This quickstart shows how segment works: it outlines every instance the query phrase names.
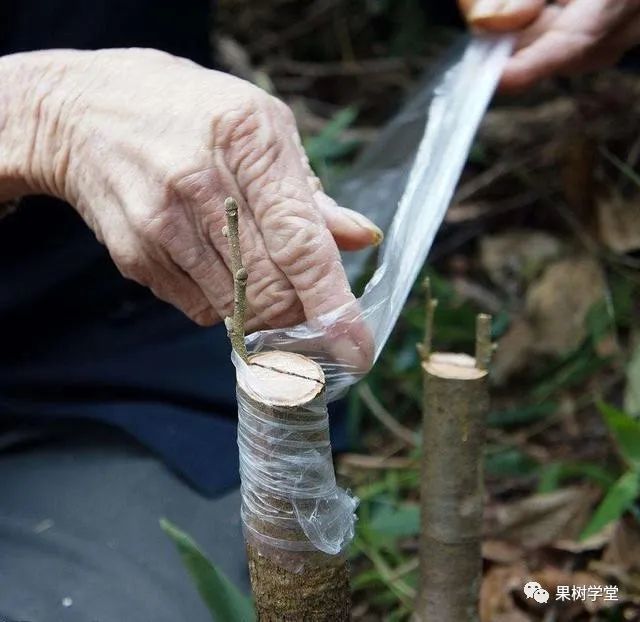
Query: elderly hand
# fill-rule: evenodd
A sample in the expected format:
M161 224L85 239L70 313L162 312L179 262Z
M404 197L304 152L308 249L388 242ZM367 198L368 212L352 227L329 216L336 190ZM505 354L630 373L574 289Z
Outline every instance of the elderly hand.
M221 231L225 223L224 197L233 196L240 204L241 249L248 274L248 328L287 326L354 301L337 249L357 249L379 242L382 233L368 219L338 206L324 194L305 157L292 113L283 103L245 81L154 50L132 49L90 52L64 51L25 54L0 59L0 76L23 95L16 99L3 93L4 106L0 106L0 160L17 160L4 174L20 192L44 192L64 199L73 205L107 248L122 274L151 288L157 296L175 305L195 321L206 326L230 315L234 298L227 242ZM19 108L30 111L30 121L12 129L11 113Z
M522 30L515 53L509 61L500 86L508 90L520 90L531 86L546 77L571 74L594 70L612 65L629 49L640 41L640 3L636 0L559 0L548 4L543 0L459 0L460 5L471 26L494 32Z

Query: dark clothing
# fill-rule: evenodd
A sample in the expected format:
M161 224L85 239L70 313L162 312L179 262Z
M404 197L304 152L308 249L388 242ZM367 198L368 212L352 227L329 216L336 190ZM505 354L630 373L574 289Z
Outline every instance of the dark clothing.
M209 0L182 0L179 4L170 0L55 0L3 0L0 4L0 49L2 53L66 47L84 49L94 49L106 47L149 47L161 49L179 56L187 57L206 66L211 64L211 48L209 42L210 11L214 3Z
M203 491L213 495L237 484L235 377L224 328L201 329L168 304L156 300L149 291L121 277L104 249L71 207L48 197L27 197L16 212L0 222L0 620L35 622L206 622L211 619L170 541L158 525L164 515L198 540L203 549L234 583L247 589L237 490L215 500L203 498L139 445L104 423L118 427L159 453L167 463ZM155 47L193 60L203 65L211 64L208 31L209 0L158 1L150 0L4 0L0 1L0 54L48 48Z
M190 534L236 585L248 588L237 490L215 500L202 498L130 436L162 456L166 463L206 494L215 495L238 483L236 428L235 375L224 328L202 329L142 287L121 277L104 249L70 206L46 197L25 197L17 211L0 222L0 621L53 622L207 622L210 618L170 541L157 522L164 515ZM154 47L210 65L208 0L94 0L0 0L0 54L50 48Z
M0 621L29 622L212 622L173 544L160 528L158 519L165 517L192 535L205 552L235 585L248 590L248 580L240 522L238 489L215 500L205 499L189 488L146 451L122 438L122 434L93 428L85 434L82 423L70 430L56 424L57 440L12 452L0 453L0 475L2 503L0 510Z
M106 252L73 209L59 201L43 197L27 197L16 212L0 221L0 428L26 421L80 418L107 422L123 429L153 449L203 491L212 494L238 482L235 422L234 370L229 360L229 347L222 326L210 330L199 328L174 308L154 298L148 290L121 277ZM3 0L0 4L0 53L52 48L155 47L206 65L212 64L208 34L210 3L206 0L161 1L151 0Z

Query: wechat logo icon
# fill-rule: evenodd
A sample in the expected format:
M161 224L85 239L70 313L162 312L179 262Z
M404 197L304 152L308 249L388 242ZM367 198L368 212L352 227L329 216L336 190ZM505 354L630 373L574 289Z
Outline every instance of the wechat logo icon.
M528 581L524 586L523 590L525 594L528 599L533 598L537 602L543 604L548 602L549 598L549 592L543 588L540 584L534 581Z

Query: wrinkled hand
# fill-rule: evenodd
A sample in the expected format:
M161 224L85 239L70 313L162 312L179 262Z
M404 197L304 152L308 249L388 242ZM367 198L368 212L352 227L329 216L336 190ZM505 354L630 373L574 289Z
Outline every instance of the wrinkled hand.
M133 49L74 53L77 58L56 75L51 100L59 100L59 106L46 101L42 132L56 145L50 160L55 164L43 183L51 193L70 201L105 245L122 274L151 288L156 295L178 307L191 318L202 325L214 324L232 312L233 293L228 244L222 232L225 221L224 199L232 195L240 205L240 243L248 275L248 328L287 326L354 301L337 249L357 249L378 242L382 233L361 215L339 207L324 194L305 157L292 113L286 105L246 82L158 51Z
M508 63L501 82L503 88L509 90L519 90L529 87L543 79L555 75L566 75L599 69L615 64L626 51L640 42L640 3L636 0L559 0L548 5L544 0L459 0L460 5L470 25L485 30L498 32L516 30L522 30L515 53Z

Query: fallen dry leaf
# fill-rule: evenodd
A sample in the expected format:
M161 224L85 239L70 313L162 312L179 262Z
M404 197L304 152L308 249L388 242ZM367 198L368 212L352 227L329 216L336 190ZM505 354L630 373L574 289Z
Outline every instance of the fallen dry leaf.
M483 559L496 563L506 564L515 562L523 558L523 552L522 548L513 543L502 540L484 539L482 543L482 555Z
M553 543L554 548L575 554L582 553L589 551L596 551L608 544L613 534L615 527L615 523L610 523L598 532L585 540L560 539Z
M562 251L563 246L559 239L546 232L535 230L516 230L494 235L485 235L480 242L480 261L485 271L494 283L509 292L514 292L532 279L551 261L558 257Z
M523 562L507 566L493 566L483 577L480 594L480 616L481 622L495 622L499 620L518 622L523 621L527 622L530 618L518 609L513 596L514 592L522 590L528 571Z
M586 487L569 487L549 493L533 495L524 499L495 506L488 510L486 529L489 537L506 539L527 549L531 549L550 544L557 540L568 539L575 539L589 517L596 492Z
M498 347L492 360L491 373L492 382L497 386L501 386L514 375L526 369L531 360L535 335L528 321L521 316L512 321L507 331L498 341Z
M550 265L529 289L526 301L526 312L535 335L534 345L537 352L548 354L560 355L577 347L586 336L585 320L589 311L595 303L603 299L606 293L606 283L603 271L599 263L588 255L579 255L560 260Z
M573 576L570 585L583 586L590 586L601 587L603 588L610 584L607 580L600 576L592 572L582 571L577 571ZM588 612L593 613L611 606L613 604L609 601L606 601L602 598L597 598L589 597L584 600L579 601Z
M603 562L620 567L629 573L640 573L640 527L636 521L626 519L618 521L615 525L611 537L602 557Z
M629 199L615 193L600 200L597 207L599 230L601 240L608 248L617 253L626 253L640 249L640 196L635 196Z

